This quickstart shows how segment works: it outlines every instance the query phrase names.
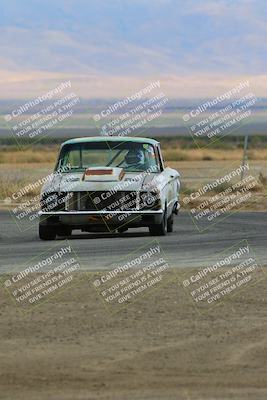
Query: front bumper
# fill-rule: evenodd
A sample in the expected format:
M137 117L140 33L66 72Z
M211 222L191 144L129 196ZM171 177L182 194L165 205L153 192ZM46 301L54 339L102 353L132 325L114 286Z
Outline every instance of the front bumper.
M108 226L114 228L119 227L126 224L129 227L147 226L154 224L160 223L163 217L164 210L161 209L157 210L140 210L118 211L48 211L40 211L39 214L40 225L50 225L59 226L66 225L70 226L74 229L82 229L85 227L93 227Z
M161 209L159 210L146 210L142 211L137 210L113 211L48 211L50 212L39 211L38 214L40 217L43 216L58 216L62 215L66 216L89 215L97 215L99 216L104 215L102 216L109 215L121 215L125 214L129 215L131 214L136 215L134 214L141 215L154 215L163 214L163 210Z

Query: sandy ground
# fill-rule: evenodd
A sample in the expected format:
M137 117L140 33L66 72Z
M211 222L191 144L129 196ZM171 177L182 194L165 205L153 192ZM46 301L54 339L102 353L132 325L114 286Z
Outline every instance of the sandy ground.
M161 400L241 399L262 400L267 398L266 365L267 358L266 278L233 296L227 296L221 304L201 312L178 282L183 271L178 269L170 282L116 313L110 313L105 307L102 300L90 282L97 274L84 274L78 285L67 290L39 307L24 313L15 305L2 287L0 291L1 314L0 343L1 360L0 379L0 398L16 400L63 399L114 399L119 400L138 399Z

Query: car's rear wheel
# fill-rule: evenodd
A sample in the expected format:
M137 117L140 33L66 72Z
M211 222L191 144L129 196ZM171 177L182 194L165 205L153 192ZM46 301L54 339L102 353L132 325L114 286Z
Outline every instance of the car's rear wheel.
M43 225L39 225L39 238L42 240L55 240L56 236L56 231L54 227Z
M158 236L162 236L166 235L167 231L167 210L165 209L164 213L163 218L160 224L154 224L149 226L149 229L150 235Z

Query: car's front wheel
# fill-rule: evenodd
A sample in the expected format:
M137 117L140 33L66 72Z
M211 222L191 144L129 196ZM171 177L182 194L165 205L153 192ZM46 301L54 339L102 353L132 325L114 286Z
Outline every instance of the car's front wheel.
M150 235L158 236L162 236L166 235L167 231L167 211L166 208L162 219L162 220L160 224L154 224L149 226L149 229Z
M43 225L39 225L39 238L42 240L55 240L56 236L56 231L54 227Z
M170 217L167 220L167 231L168 233L173 232L174 216L173 212Z
M62 226L58 228L56 233L57 233L58 236L62 237L66 237L71 236L72 230L69 226Z

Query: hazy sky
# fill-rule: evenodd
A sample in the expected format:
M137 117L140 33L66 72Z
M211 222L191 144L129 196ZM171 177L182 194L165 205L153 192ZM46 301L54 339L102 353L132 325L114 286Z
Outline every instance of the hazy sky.
M267 85L267 0L73 0L0 0L0 97L28 97L41 93L46 88L54 87L56 83L69 78L79 95L86 97L118 97L128 94L151 81L160 79L168 95L172 97L189 97L210 96L232 86L241 80L250 79L259 95L265 96Z

